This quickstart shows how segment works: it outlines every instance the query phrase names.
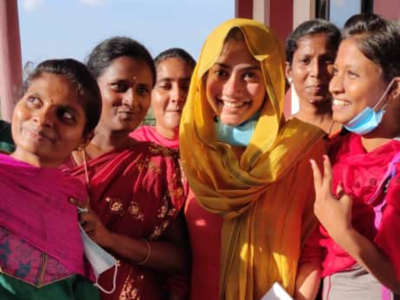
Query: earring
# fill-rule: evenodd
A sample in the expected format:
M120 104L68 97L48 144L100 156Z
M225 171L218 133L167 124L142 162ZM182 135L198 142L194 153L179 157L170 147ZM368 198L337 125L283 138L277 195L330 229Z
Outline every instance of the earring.
M291 85L292 83L292 78L287 78L288 84Z

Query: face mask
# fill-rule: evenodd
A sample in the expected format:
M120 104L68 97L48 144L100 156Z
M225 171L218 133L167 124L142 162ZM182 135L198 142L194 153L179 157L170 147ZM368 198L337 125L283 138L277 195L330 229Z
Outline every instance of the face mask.
M380 111L376 112L375 109L381 102L385 97L394 82L394 78L389 84L387 88L383 94L373 108L367 107L356 116L352 120L343 126L349 131L361 135L367 134L371 132L378 127L382 120L383 116L385 112L384 108L386 107L387 103L384 106Z
M260 114L256 113L252 118L245 122L241 124L236 126L232 126L221 123L218 119L215 126L217 138L219 141L229 144L233 146L238 146L245 147L248 145L253 134Z
M95 286L96 286L102 291L107 294L111 294L115 291L116 287L117 263L114 257L113 257L107 252L93 241L86 233L79 224L82 239L84 247L84 251L85 255L92 267L96 280ZM98 279L100 275L106 271L115 266L115 269L113 281L113 287L111 291L104 290L98 283Z

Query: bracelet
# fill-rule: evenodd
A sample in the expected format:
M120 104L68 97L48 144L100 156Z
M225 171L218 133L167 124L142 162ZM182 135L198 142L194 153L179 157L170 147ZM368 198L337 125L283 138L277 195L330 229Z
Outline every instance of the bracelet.
M150 243L145 239L142 238L141 240L146 243L146 244L148 251L146 257L141 261L136 263L136 265L143 265L150 259L151 253L151 249L152 251Z

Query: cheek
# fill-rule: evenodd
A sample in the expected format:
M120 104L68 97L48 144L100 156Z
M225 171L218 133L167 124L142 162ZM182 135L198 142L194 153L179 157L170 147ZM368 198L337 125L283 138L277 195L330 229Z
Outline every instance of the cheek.
M152 109L154 114L161 113L162 113L168 104L170 99L169 94L168 92L161 92L155 91L152 93L151 100L151 107Z

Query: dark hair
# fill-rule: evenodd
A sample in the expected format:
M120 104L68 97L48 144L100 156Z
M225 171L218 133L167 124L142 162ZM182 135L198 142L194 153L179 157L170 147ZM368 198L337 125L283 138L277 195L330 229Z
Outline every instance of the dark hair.
M149 67L151 71L153 79L153 85L155 84L156 72L153 59L148 50L140 43L128 37L113 37L105 40L96 46L89 55L86 60L86 63L93 76L97 79L105 69L107 69L113 60L125 56L136 60L140 60L146 63Z
M190 67L194 68L196 64L196 62L192 56L186 51L184 49L178 48L170 48L158 54L154 60L154 61L156 68L157 68L160 63L169 58L176 58L181 60L190 65Z
M45 73L53 74L67 77L71 82L76 84L78 93L80 96L81 104L85 112L86 122L84 130L84 135L91 133L95 128L99 121L101 113L102 104L100 91L97 83L85 65L77 60L71 59L50 59L42 62L29 74L24 83L22 91L25 93L35 79L40 78Z
M323 33L327 35L330 47L336 52L338 48L340 42L341 36L340 30L332 23L328 21L321 19L316 19L302 22L288 37L286 41L285 51L286 53L286 60L291 66L294 54L298 47L298 41L304 37L310 35Z
M343 39L356 38L357 47L366 57L382 68L385 81L389 81L393 78L400 75L400 25L395 21L388 20L372 13L365 13L352 16L345 23L343 35Z

